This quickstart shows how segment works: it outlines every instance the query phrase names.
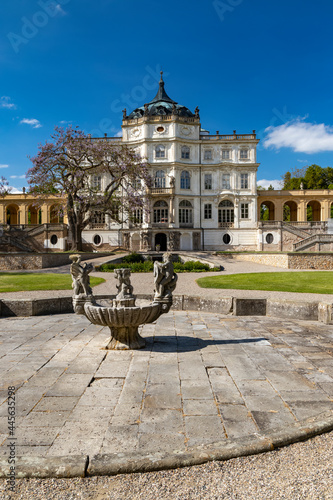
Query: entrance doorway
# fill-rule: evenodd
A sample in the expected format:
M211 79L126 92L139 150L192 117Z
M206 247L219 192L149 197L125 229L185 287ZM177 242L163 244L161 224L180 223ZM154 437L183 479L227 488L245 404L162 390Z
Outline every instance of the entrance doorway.
M167 238L166 234L162 233L159 233L155 235L155 250L157 245L160 245L160 251L166 251L167 249Z

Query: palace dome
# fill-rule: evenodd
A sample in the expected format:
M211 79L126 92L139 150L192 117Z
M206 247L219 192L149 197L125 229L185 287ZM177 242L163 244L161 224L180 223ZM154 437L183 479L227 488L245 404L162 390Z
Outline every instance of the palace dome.
M159 84L159 88L157 93L154 99L147 104L138 108L131 112L129 116L126 117L126 119L133 119L140 118L144 116L154 116L177 115L181 117L199 117L199 111L197 107L194 115L187 107L180 105L169 97L164 89L163 72L161 72L161 78Z

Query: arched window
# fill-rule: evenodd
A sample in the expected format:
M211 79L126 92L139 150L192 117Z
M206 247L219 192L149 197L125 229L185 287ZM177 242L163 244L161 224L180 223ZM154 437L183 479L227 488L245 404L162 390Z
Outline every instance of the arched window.
M229 227L233 224L234 220L234 206L232 202L228 200L221 201L218 207L218 218L219 226L222 227Z
M188 226L193 224L193 212L192 205L189 201L185 200L184 200L179 203L179 223L181 226L184 225Z
M157 188L165 188L166 182L165 172L162 170L158 170L155 175L154 183L154 187Z
M164 158L166 157L165 150L165 146L161 145L159 145L155 147L155 158Z
M181 186L180 184L181 189L190 189L190 175L188 171L182 171L181 176Z
M153 209L153 219L154 223L167 223L168 221L168 205L165 201L161 200L155 203Z
M182 159L189 159L190 157L190 148L187 146L182 146L181 151L181 155Z

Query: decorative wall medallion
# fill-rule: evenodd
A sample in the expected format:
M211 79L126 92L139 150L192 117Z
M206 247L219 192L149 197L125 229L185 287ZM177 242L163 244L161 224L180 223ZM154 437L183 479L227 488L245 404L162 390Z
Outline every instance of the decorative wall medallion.
M165 128L162 126L158 126L156 129L157 132L160 133L160 134L165 132Z
M132 131L132 136L135 137L139 137L141 133L141 130L138 128L134 128Z
M184 126L181 129L181 133L186 136L187 136L191 135L192 131L190 127Z

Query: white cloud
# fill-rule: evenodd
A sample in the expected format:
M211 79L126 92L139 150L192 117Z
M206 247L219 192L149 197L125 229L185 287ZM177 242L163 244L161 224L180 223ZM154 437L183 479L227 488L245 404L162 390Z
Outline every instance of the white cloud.
M32 126L34 128L38 128L42 127L41 123L36 119L29 119L25 118L20 121L20 124L26 124Z
M22 187L21 189L10 186L7 188L9 189L11 194L22 194L23 192Z
M57 4L55 7L55 11L59 14L63 16L67 15L67 13L62 7L60 4Z
M0 169L4 168L8 168L10 166L7 164L0 164Z
M11 102L11 98L8 96L2 96L0 100L0 108L12 109L16 109L16 105L15 104Z
M333 151L333 127L326 125L323 123L320 124L304 122L302 118L297 118L286 123L275 127L273 126L268 127L265 131L267 135L263 142L264 147L267 148L271 147L277 149L279 149L283 147L290 148L295 152L306 153L308 154L329 151Z
M13 175L9 177L12 179L23 179L27 177L24 175L18 175L20 176L16 175Z
M115 134L115 137L122 137L122 131L121 130L119 131Z
M271 180L262 179L257 181L257 185L262 187L265 189L267 189L271 184L276 190L282 189L282 181L280 180L275 180L277 179Z

